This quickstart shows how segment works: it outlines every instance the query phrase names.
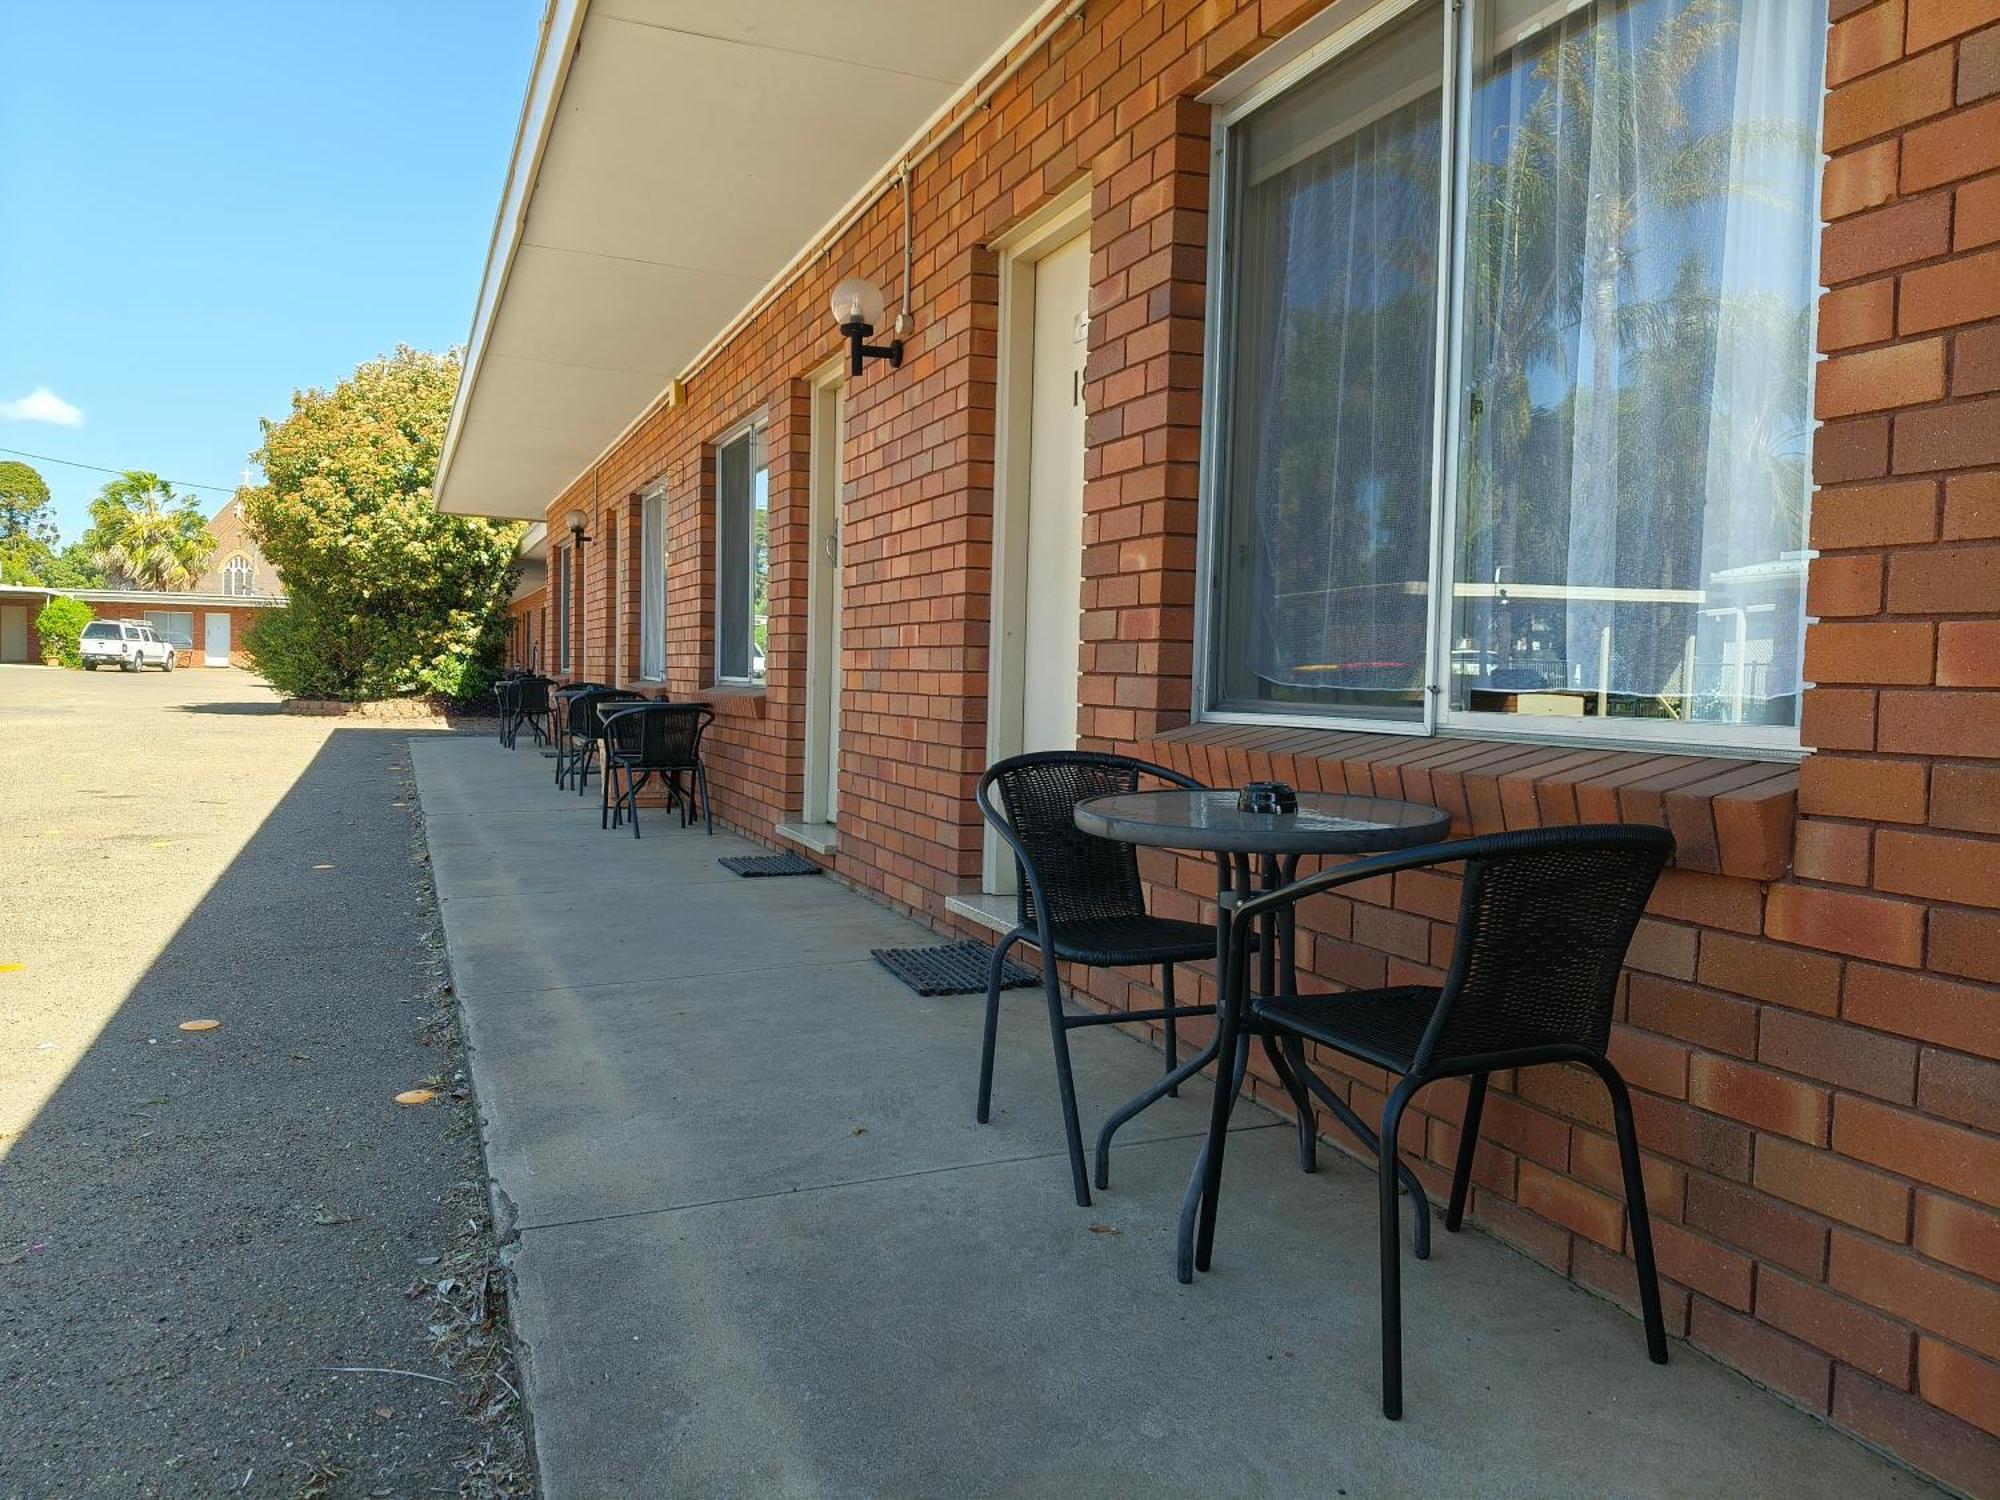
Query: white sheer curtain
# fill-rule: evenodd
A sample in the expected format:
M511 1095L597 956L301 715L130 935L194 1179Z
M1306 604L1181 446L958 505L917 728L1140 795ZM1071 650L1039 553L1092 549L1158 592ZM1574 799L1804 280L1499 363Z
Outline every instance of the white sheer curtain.
M640 598L640 676L648 680L663 680L665 676L665 495L649 492L642 501Z
M1504 2L1472 105L1466 345L1471 398L1458 523L1455 706L1493 709L1505 695L1538 690L1572 699L1576 711L1791 723L1796 713L1810 351L1813 137L1824 10L1821 0L1639 0L1538 15Z
M1238 127L1233 146L1241 196L1233 254L1236 293L1232 365L1221 684L1225 700L1287 702L1363 716L1421 716L1428 567L1439 218L1442 21L1437 7L1426 6Z

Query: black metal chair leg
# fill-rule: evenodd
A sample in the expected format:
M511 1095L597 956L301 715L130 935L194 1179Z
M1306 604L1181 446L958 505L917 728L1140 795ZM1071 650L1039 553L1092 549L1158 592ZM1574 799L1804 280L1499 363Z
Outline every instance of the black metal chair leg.
M1649 1211L1628 1092L1619 1072L1607 1060L1593 1059L1590 1064L1605 1084L1611 1099L1627 1203L1627 1216L1633 1242L1634 1259L1649 1358L1655 1364L1668 1363L1668 1350L1662 1314Z
M1006 954L1025 934L1018 928L1009 933L996 945L990 968L984 1023L976 1120L980 1124L990 1123L991 1090L997 1039L1001 980Z
M1049 1012L1049 1021L1057 1068L1060 1101L1076 1199L1079 1206L1089 1206L1091 1202L1069 1049L1057 962L1045 947L1042 954L1044 986Z
M1400 1252L1397 1137L1400 1120L1408 1101L1425 1080L1407 1076L1397 1085L1385 1105L1378 1141L1378 1211L1380 1220L1382 1407L1385 1418L1398 1421L1403 1413L1400 1306Z
M1170 1075L1176 1071L1178 1064L1178 1043L1174 964L1170 962L1162 965L1162 1007L1169 1013L1163 1018L1165 1055L1163 1072ZM1176 1084L1168 1089L1168 1094L1177 1098L1179 1089Z
M1316 1121L1310 1095L1293 1067L1290 1053L1299 1046L1295 1038L1287 1036L1281 1049L1278 1039L1265 1033L1260 1038L1265 1053L1286 1092L1293 1101L1301 1171L1307 1173L1316 1172ZM1303 1065L1302 1052L1298 1061Z
M601 830L607 830L610 826L611 785L615 773L612 761L608 757L600 777L600 822Z
M1315 1073L1305 1064L1301 1055L1298 1066L1302 1078L1313 1092L1370 1153L1379 1153L1380 1143L1376 1133ZM1413 1226L1413 1255L1419 1260L1428 1260L1430 1253L1430 1206L1426 1192L1412 1170L1397 1161L1398 1179L1411 1196L1416 1210Z
M698 791L707 834L712 836L713 832L712 809L705 766L698 764L695 770L695 778L698 784Z
M1464 1210L1470 1188L1472 1167L1476 1152L1480 1122L1488 1083L1488 1074L1483 1072L1473 1075L1461 1129L1461 1134L1444 1226L1448 1232L1458 1232L1462 1224Z

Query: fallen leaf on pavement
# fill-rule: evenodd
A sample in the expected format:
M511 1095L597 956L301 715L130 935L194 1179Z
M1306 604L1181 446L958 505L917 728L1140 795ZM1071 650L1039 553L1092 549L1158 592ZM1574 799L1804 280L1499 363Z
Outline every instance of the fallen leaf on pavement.
M222 1023L216 1019L201 1018L188 1020L179 1024L179 1029L186 1032L203 1032L219 1028Z
M401 1105L421 1105L429 1102L436 1097L434 1090L422 1088L403 1091L395 1096L395 1102Z
M1094 1223L1089 1226L1089 1232L1094 1234L1116 1236L1121 1235L1122 1231L1112 1226L1100 1223Z

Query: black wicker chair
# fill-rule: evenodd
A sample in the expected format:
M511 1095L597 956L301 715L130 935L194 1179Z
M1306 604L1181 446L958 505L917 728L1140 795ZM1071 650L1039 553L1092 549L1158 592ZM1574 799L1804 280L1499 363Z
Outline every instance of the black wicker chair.
M578 796L584 795L589 775L595 766L598 743L602 728L598 710L601 705L614 702L644 702L643 694L607 687L588 687L568 693L562 700L555 781L559 788L573 783Z
M1606 1056L1617 981L1633 931L1675 843L1664 829L1633 825L1601 825L1507 833L1361 859L1242 903L1231 918L1229 956L1218 1021L1224 1057L1245 1025L1327 1047L1401 1075L1384 1108L1378 1133L1383 1412L1393 1420L1402 1413L1399 1237L1395 1145L1402 1113L1415 1093L1438 1078L1471 1078L1444 1227L1456 1232L1462 1221L1489 1072L1557 1062L1580 1063L1596 1072L1610 1094L1649 1356L1657 1364L1668 1359L1650 1228L1629 1099L1623 1080ZM1458 862L1465 867L1452 967L1441 986L1404 986L1330 994L1281 994L1249 998L1246 941L1259 918L1326 891L1395 872ZM1211 1260L1232 1093L1218 1088L1211 1121L1194 1264L1205 1271ZM1316 1093L1326 1087L1306 1069Z
M639 837L637 793L657 775L668 788L668 807L680 806L683 828L688 826L697 797L708 834L712 835L713 827L705 769L700 752L702 736L716 715L706 703L670 703L655 701L633 705L605 704L601 713L605 740L605 764L601 783L603 803L601 827L616 828L629 816L635 838Z
M507 689L503 702L502 742L511 750L516 747L520 727L527 725L537 747L549 743L548 721L551 711L550 691L553 685L550 679L535 675L516 677L504 685Z
M518 696L519 677L511 672L506 672L496 679L492 688L498 719L497 738L502 748L511 748L510 729Z
M1219 932L1205 924L1154 916L1146 911L1135 846L1086 834L1074 822L1075 807L1086 798L1137 791L1142 776L1198 791L1202 784L1161 766L1127 757L1083 751L1047 751L1014 756L987 769L974 793L982 813L1016 856L1019 895L1017 925L996 944L990 970L981 1058L977 1120L989 1122L1002 971L1007 953L1018 941L1035 945L1042 953L1042 975L1076 1200L1087 1207L1090 1199L1067 1035L1076 1028L1143 1020L1163 1021L1166 1073L1178 1067L1178 1019L1213 1014L1215 1006L1176 1004L1173 965L1215 956ZM1057 961L1092 967L1161 967L1163 1004L1160 1009L1072 1015L1063 1006ZM1098 1143L1098 1186L1104 1186L1110 1135L1135 1110L1127 1109L1107 1122Z
M560 773L567 730L566 701L570 695L581 692L608 688L609 684L583 680L559 681L550 678L547 690L547 743L554 748Z

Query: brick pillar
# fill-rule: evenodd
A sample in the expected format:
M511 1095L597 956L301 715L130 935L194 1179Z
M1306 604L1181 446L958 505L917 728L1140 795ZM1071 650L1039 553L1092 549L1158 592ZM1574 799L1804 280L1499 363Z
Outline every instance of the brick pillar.
M1969 1318L2000 1275L2000 1237L1969 1232L2000 1203L2000 1025L2000 691L2000 363L2000 80L2000 4L1992 0L1835 0L1829 48L1823 258L1817 441L1809 587L1804 741L1816 749L1802 770L1795 884L1777 893L1800 940L1847 952L1839 1013L1872 1034L1871 1047L1915 1054L1916 1090L1886 1103L1848 1091L1835 1094L1825 1177L1849 1204L1863 1190L1887 1194L1896 1212L1834 1229L1822 1302L1852 1323L1884 1312L1915 1326L1915 1341L1887 1362L1854 1357L1835 1366L1830 1409L1835 1420L1974 1493L2000 1475L2000 1345Z
M1094 162L1091 327L1086 379L1087 424L1080 742L1105 748L1186 723L1189 713L1193 640L1209 147L1208 110L1185 98L1173 98L1143 117Z

